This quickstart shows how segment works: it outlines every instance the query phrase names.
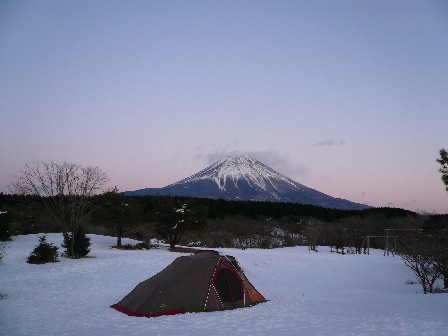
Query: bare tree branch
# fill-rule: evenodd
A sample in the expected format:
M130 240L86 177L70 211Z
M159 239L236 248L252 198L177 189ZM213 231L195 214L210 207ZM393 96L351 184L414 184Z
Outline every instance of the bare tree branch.
M102 188L109 180L106 174L98 167L83 167L77 164L69 162L58 163L52 162L34 162L26 164L23 170L13 178L11 190L15 193L26 195L32 195L40 197L52 217L60 226L65 237L68 237L70 232L73 238L79 227L91 212L91 196L101 192ZM73 241L68 255L74 258Z

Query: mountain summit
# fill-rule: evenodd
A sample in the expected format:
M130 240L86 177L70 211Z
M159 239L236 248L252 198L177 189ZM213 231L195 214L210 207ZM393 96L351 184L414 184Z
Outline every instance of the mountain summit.
M157 195L189 196L196 197L233 200L246 200L267 201L296 203L316 205L328 208L332 208L354 210L368 208L368 206L329 196L318 191L307 187L284 176L250 156L231 156L220 160L201 171L180 181L161 188L149 188L125 192L125 194L130 196Z

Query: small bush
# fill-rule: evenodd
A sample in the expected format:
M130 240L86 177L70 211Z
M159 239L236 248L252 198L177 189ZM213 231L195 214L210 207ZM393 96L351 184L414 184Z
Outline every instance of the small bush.
M442 288L438 286L436 286L433 291L433 293L448 293L448 289L446 288Z
M150 243L145 241L146 242L141 242L134 245L132 244L126 244L122 246L122 249L127 250L147 250L153 248L155 248L155 246Z
M138 231L135 231L134 234L134 239L142 241L140 240L143 240L143 234Z
M61 246L65 249L64 256L72 258L80 258L84 257L88 255L90 251L90 238L86 236L86 235L82 227L79 227L74 237L75 240L73 248L74 250L74 254L72 257L70 254L70 245L72 238L72 232L64 236L64 242Z
M187 246L190 247L201 247L202 245L201 246L201 241L192 241L188 243Z
M47 236L43 235L39 237L39 243L31 253L27 260L27 263L34 264L41 264L53 262L57 262L58 252L58 247L55 246L46 242L46 237Z

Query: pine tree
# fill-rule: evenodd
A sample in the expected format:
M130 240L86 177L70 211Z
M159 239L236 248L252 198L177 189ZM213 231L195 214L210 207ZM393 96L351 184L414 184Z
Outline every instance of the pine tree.
M58 252L58 247L54 246L53 244L47 243L45 234L39 237L39 243L31 253L27 260L27 263L34 264L41 264L53 262L57 262Z
M85 234L84 229L80 226L76 232L75 232L73 245L72 245L72 241L73 237L72 233L68 233L64 235L64 242L61 246L66 249L65 255L71 255L72 258L80 258L84 257L88 255L90 251L90 238ZM73 250L73 255L69 254L69 247L73 246Z
M439 150L440 158L437 159L437 162L441 165L441 169L440 167L439 171L442 175L441 177L442 181L446 187L447 192L448 190L448 151L444 149Z
M188 231L200 231L204 229L206 225L206 219L207 209L203 206L193 206L185 202L174 201L173 199L169 198L158 207L156 230L158 234L162 239L166 239L170 245L170 249L173 249L180 241L184 234Z

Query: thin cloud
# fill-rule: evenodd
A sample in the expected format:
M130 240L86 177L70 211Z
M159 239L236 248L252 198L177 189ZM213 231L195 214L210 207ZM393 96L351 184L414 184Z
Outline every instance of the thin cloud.
M345 140L343 139L327 139L323 140L314 144L314 146L320 147L325 146L338 146L345 145Z
M416 208L422 205L422 201L417 199L413 199L413 200L408 201L404 203L403 203L402 207L406 209Z

